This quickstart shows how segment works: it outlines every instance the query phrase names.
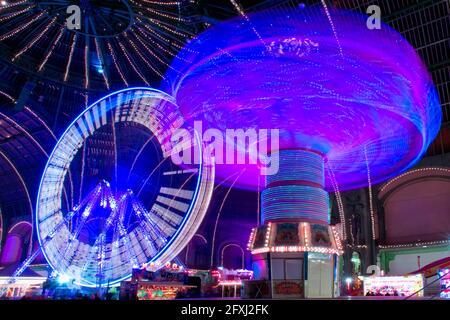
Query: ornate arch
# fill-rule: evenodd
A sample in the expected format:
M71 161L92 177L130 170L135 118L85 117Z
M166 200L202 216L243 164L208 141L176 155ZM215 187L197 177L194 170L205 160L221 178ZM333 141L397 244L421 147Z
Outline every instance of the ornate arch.
M409 171L402 174L390 180L381 187L378 195L378 199L384 203L392 194L403 187L418 182L416 181L433 180L450 180L450 168L434 167L429 167L427 168L421 168Z

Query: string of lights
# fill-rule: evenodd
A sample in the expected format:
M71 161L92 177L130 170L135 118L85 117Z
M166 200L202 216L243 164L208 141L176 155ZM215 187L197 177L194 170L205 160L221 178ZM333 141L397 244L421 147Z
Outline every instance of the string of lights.
M163 74L159 71L151 64L150 59L148 59L145 57L143 55L138 49L136 45L133 41L134 40L129 39L129 41L132 47L136 53L140 58L146 65L163 79L165 79ZM141 43L148 52L151 52L141 40L135 35L136 39Z
M98 41L95 37L94 40L94 42L98 59L99 59L101 66L101 73L105 82L106 87L109 91L110 87L110 84L108 79L107 72L104 71L105 67L105 63L102 52L101 51L99 46Z
M24 13L29 11L29 10L34 8L35 6L36 5L31 5L21 10L14 12L10 14L8 14L0 18L0 22L3 22L7 20L18 16Z
M24 30L29 26L39 19L44 16L45 12L41 12L33 16L33 18L26 23L8 32L1 36L0 37L0 41L2 41L12 37Z
M450 240L441 240L437 241L419 242L403 244L387 245L379 245L378 248L381 249L392 249L405 248L433 246L441 246L450 245Z
M56 18L53 18L44 28L41 32L39 32L37 36L32 40L23 48L12 58L12 61L16 60L18 58L36 44L48 31L55 23L56 22Z
M123 53L125 57L129 64L142 81L148 85L149 85L149 83L145 78L143 75L137 68L133 62L128 54L126 49L124 48L123 44L119 42L119 46Z
M44 67L48 61L48 60L52 54L55 48L58 44L64 32L64 28L65 27L61 26L59 31L55 39L47 53L41 63L38 68L38 71L41 71Z
M70 46L70 50L66 66L63 80L66 81L68 80L69 72L72 61L74 51L76 42L77 40L77 34L74 34L72 37L72 41Z
M373 203L372 186L370 174L370 166L368 160L367 153L366 149L364 149L364 153L366 162L367 170L368 187L369 199L369 208L370 214L371 230L372 238L374 241L376 237L375 230L375 216Z
M326 166L330 177L330 179L336 198L339 214L341 224L340 225L340 231L344 240L347 236L346 227L346 223L344 209L341 196L337 182L332 169L331 168L328 162L326 162Z
M129 85L119 65L115 54L110 43L108 42L107 44L109 52L113 60L114 65L116 69L120 76L120 77L125 85L127 86Z

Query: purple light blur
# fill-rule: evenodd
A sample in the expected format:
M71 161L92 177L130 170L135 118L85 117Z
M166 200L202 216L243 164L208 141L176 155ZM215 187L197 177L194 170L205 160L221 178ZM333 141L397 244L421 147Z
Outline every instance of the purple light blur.
M251 23L239 18L213 26L188 44L179 54L168 74L174 85L167 90L175 96L182 113L188 121L202 120L205 128L232 129L264 128L280 130L280 149L306 148L322 153L334 173L340 190L367 186L366 152L373 184L383 181L411 167L425 151L438 132L441 121L441 112L436 91L426 69L412 47L397 32L385 25L379 30L369 30L366 26L367 16L340 10L330 11L339 40L342 56L327 17L322 9L314 7L280 12L266 11L249 16ZM258 179L259 169L254 165L247 165L245 172L237 183L238 187L254 189L264 184L264 179ZM221 165L216 172L217 177L224 179L243 168L230 165ZM329 175L325 177L325 190L333 191ZM255 29L261 37L257 37Z

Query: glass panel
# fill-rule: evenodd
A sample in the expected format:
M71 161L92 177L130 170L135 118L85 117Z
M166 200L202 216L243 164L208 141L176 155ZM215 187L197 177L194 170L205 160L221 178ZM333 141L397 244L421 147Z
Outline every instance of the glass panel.
M275 280L280 280L285 279L284 260L285 259L273 259L272 262L272 279Z
M301 259L290 259L285 261L286 279L293 280L303 279L303 260Z

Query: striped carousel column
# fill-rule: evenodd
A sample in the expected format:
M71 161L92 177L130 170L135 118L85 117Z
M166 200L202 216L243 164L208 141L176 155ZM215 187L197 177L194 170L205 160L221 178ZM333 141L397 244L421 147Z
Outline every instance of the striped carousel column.
M324 189L324 160L322 155L316 152L302 149L296 150L284 150L278 151L279 161L279 170L277 174L266 176L265 188L261 195L261 221L263 225L269 222L307 222L329 225L329 198L328 194Z

